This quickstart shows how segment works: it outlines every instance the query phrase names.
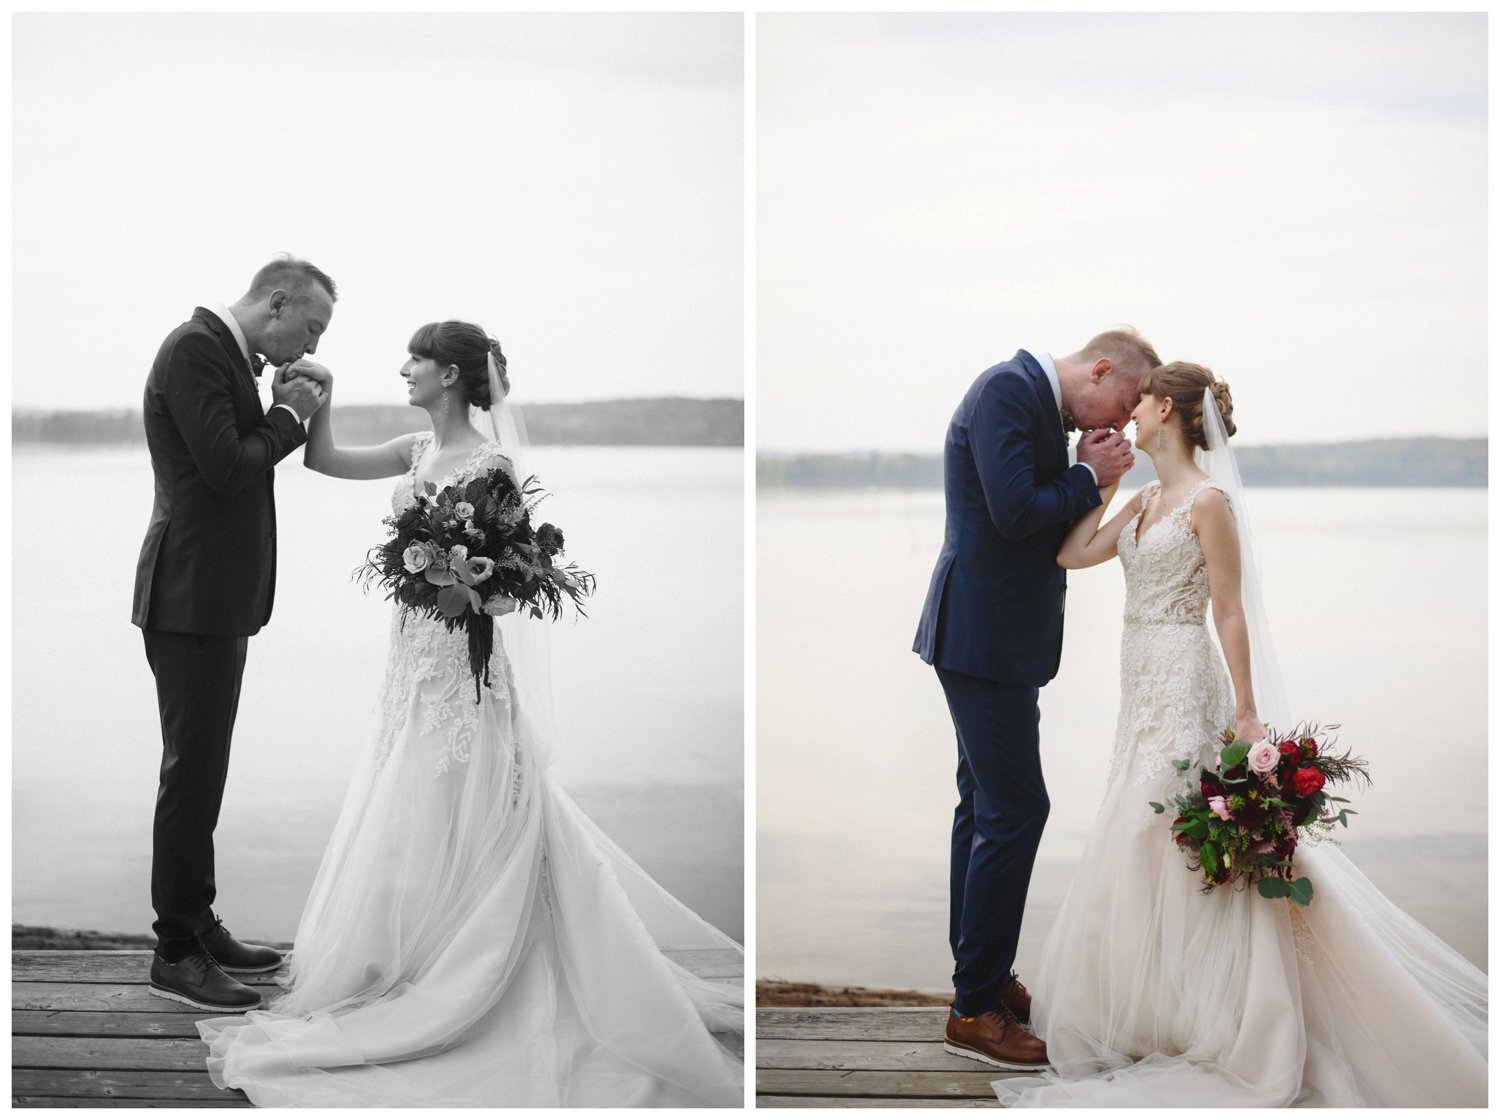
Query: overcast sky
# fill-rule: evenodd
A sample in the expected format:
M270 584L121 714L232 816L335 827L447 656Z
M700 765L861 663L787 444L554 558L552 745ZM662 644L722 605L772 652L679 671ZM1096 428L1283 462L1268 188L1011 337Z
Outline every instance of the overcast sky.
M334 276L341 296L319 357L336 372L339 400L405 403L397 375L412 329L435 318L472 318L501 339L518 402L648 395L743 396L743 28L741 15L214 15L178 14L18 15L13 21L13 403L29 407L136 406L160 339L199 303L237 298L258 266L282 249L306 257Z
M1201 361L1231 384L1244 443L1423 435L1475 436L1486 432L1486 24L1484 15L989 14L985 15L762 15L758 21L758 446L774 450L939 449L951 411L977 373L1021 348L1070 354L1096 331L1122 321L1139 327L1165 358Z

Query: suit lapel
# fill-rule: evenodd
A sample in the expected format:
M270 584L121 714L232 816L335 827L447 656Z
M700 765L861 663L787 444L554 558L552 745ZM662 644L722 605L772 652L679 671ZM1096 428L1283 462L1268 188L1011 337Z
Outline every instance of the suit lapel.
M1065 462L1067 457L1067 440L1055 396L1046 373L1039 361L1022 349L1016 354L1016 359L1027 373L1042 409L1044 419L1042 438L1058 457ZM1047 417L1053 418L1051 424L1046 421Z
M258 419L264 416L264 410L260 400L258 383L251 371L246 359L229 327L214 312L199 306L194 313L219 339L232 370L238 370L235 380L248 392Z

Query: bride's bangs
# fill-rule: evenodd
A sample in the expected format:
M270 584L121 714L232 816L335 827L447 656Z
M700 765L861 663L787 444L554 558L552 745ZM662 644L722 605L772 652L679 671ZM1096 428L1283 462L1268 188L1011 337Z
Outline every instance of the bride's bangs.
M432 322L418 328L411 337L407 348L409 353L416 357L433 359L437 358L436 338L440 323Z

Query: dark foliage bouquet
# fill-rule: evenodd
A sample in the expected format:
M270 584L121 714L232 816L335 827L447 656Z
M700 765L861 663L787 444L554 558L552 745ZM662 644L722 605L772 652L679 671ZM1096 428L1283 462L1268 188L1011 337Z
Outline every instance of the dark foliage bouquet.
M443 622L450 632L461 627L468 632L470 669L475 675L477 703L481 684L490 684L488 664L493 647L493 618L524 608L536 619L560 617L565 597L583 616L582 600L594 590L595 577L572 564L557 564L564 549L564 534L550 522L533 527L530 514L546 495L533 475L520 484L505 470L497 467L468 481L439 489L429 481L410 508L383 521L393 535L372 550L355 575L368 588L373 581L389 589L387 598L402 604L404 620L415 611Z
M1260 895L1269 898L1289 897L1297 905L1308 905L1314 890L1307 877L1293 879L1293 857L1300 837L1327 836L1335 824L1346 827L1353 809L1335 807L1348 801L1328 793L1325 786L1357 779L1368 785L1368 763L1347 753L1336 755L1316 724L1305 724L1284 737L1269 728L1267 738L1250 744L1236 738L1232 729L1223 732L1217 770L1201 769L1198 791L1177 797L1171 830L1179 847L1190 854L1190 869L1203 873L1204 891L1238 880L1257 884ZM1180 773L1191 769L1194 763L1182 759L1173 764ZM1150 802L1158 815L1166 810L1162 803Z

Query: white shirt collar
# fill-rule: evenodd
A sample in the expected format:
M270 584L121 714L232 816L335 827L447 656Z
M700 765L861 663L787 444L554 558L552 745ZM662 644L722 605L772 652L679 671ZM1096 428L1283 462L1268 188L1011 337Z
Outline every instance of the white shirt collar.
M1046 374L1060 413L1062 409L1062 397L1059 378L1053 359L1049 352L1044 351L1036 355L1038 361Z
M227 306L217 303L206 304L208 309L219 318L231 331L247 364L250 362L250 354L247 341L240 326L232 313Z

